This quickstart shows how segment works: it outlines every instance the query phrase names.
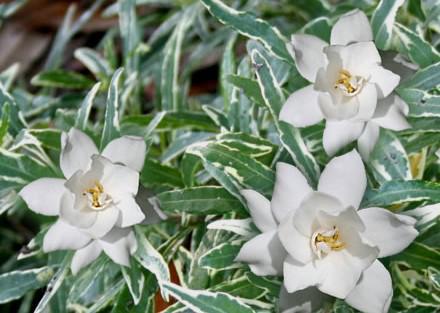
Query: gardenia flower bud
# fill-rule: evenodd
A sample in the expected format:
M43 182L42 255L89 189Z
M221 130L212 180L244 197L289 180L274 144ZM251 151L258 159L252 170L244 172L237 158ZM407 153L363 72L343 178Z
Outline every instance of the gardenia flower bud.
M247 201L253 221L263 233L245 244L238 255L237 260L250 263L251 270L258 275L283 275L285 290L300 302L296 305L305 305L304 301L308 299L310 312L322 298L317 291L342 299L355 308L368 313L387 312L392 296L391 278L387 270L377 259L398 253L404 249L414 240L418 233L414 227L416 220L411 217L393 213L382 208L372 208L358 209L365 191L367 180L363 163L358 153L354 150L344 155L332 159L323 171L319 181L317 191L312 190L306 179L296 167L283 163L277 163L276 181L271 202L254 191L246 190L242 192ZM301 297L295 294L301 292Z
M135 251L136 241L132 230L128 227L141 223L145 217L141 209L135 200L139 185L139 171L143 168L146 152L146 146L144 140L139 137L124 136L110 142L100 154L92 140L85 133L73 128L67 133L62 134L62 144L60 158L60 167L66 179L50 178L41 178L27 185L20 191L20 195L32 211L49 216L59 216L58 220L49 230L43 239L43 252L66 249L79 250L75 253L72 263L72 271L75 272L98 257L102 250L117 263L129 266L129 255Z
M323 146L328 155L333 155L340 149L353 141L357 139L359 150L363 158L367 159L378 139L380 127L398 131L411 127L404 116L408 114L408 107L398 96L392 93L400 80L399 76L381 66L381 58L373 40L372 31L366 16L362 11L354 10L342 16L334 26L331 32L330 45L318 37L302 34L293 34L291 43L288 47L294 57L298 70L303 77L309 80L312 84L296 91L288 99L281 110L279 119L298 127L303 127L315 124L325 118L326 122L323 138Z

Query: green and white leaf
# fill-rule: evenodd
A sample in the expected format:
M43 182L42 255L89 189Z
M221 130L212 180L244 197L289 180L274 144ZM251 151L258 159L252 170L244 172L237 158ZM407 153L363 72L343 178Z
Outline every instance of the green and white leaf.
M231 296L226 293L187 289L171 283L168 283L163 286L169 293L180 302L195 312L198 313L255 313L255 311L238 299Z

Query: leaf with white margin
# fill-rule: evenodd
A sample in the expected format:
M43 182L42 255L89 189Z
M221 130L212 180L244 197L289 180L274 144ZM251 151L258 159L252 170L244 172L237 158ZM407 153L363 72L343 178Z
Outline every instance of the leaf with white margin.
M119 106L119 84L123 69L119 68L114 74L110 83L107 99L105 117L100 146L102 150L111 140L112 140L119 136L120 129L119 122L118 112Z
M69 252L64 258L59 268L50 281L47 286L46 292L41 299L38 304L33 313L42 313L48 306L50 301L57 292L61 286L69 271L70 264L73 254Z
M295 163L308 180L312 186L316 186L320 173L320 168L313 156L308 150L299 130L291 125L282 121L278 122L278 118L281 108L284 103L285 99L281 89L277 83L271 68L269 64L262 54L256 50L252 50L252 61L257 68L257 80L260 86L265 103L275 122L284 148L288 151Z
M392 35L393 26L398 8L404 4L404 0L381 0L379 4L374 12L371 20L371 24L374 36L376 46L380 49L386 50L390 46Z
M201 0L210 13L218 19L222 23L232 27L246 37L260 41L269 51L279 58L293 64L292 59L286 48L286 43L287 41L283 36L278 29L272 26L265 21L256 17L248 12L239 11L227 6L219 0Z
M172 283L164 283L163 287L175 298L196 313L232 313L230 312L239 313L255 313L254 310L240 300L225 293L196 290L187 289Z
M123 266L121 267L123 276L128 287L130 293L132 297L134 305L136 305L140 302L142 295L145 283L145 278L138 264L131 259L129 268Z
M438 63L433 64L418 71L408 79L402 82L397 89L398 94L401 89L407 88L418 89L428 91L440 85L440 62L436 62Z
M170 281L170 274L168 266L162 256L147 239L139 227L135 227L136 235L138 242L138 248L134 256L139 263L141 265L156 276L158 282L161 287L162 295L165 299L168 299L168 295L164 292L163 285L164 283Z
M207 225L207 229L218 230L222 230L234 233L244 237L245 239L249 239L259 234L255 227L251 224L253 223L251 218L247 219L222 219L212 222Z
M361 204L360 208L377 207L382 207L409 202L413 202L426 201L430 203L440 203L440 183L415 180L409 181L388 181L382 184L379 189L367 189Z
M25 295L26 293L40 288L46 285L53 275L53 269L49 267L42 267L42 268L26 270L21 270L5 273L0 276L0 304L9 302L13 300L18 299Z
M380 132L380 136L369 158L369 162L372 168L374 176L379 183L384 183L391 180L412 180L411 168L407 154L403 146L396 135L387 130L381 129Z
M429 267L440 268L440 252L439 250L418 242L413 242L410 246L400 253L396 255L389 258L394 261L398 261L409 265L412 269L421 270L425 270Z
M173 214L180 213L187 213L197 215L222 214L230 212L236 212L242 214L246 212L246 211L241 202L232 195L226 190L218 186L202 186L198 187L189 188L178 190L168 191L155 195L158 201L161 209L165 212Z
M234 262L234 261L240 250L243 244L243 240L233 240L235 241L225 242L209 250L202 255L198 260L199 265L207 269L216 270L225 270L234 268L241 267L241 264Z
M89 48L77 48L74 53L75 58L79 60L82 63L94 74L96 78L102 79L111 75L112 71L111 67L107 60L101 57L96 51Z
M398 93L401 98L408 104L409 108L409 116L416 117L440 117L440 96L438 95L431 94L423 90L407 88L408 89L400 89Z
M438 51L428 42L419 34L412 30L399 23L395 23L393 30L398 40L397 48L399 52L409 57L410 60L419 65L423 68L439 61L440 61L440 55Z
M187 149L187 153L193 154L200 157L204 163L216 168L233 181L243 187L255 190L265 195L270 195L274 184L275 174L272 169L255 159L244 153L239 149L227 146L221 143L208 141L195 144Z
M194 5L187 7L181 17L164 49L164 54L162 64L161 85L162 109L170 111L175 111L179 109L179 97L180 88L178 79L179 63L181 55L183 41L190 25L191 25L199 9Z
M88 93L84 100L83 101L80 108L79 108L77 116L75 122L75 128L79 129L80 130L85 131L87 126L87 122L90 114L91 109L93 105L93 102L98 92L101 85L101 83L97 82Z

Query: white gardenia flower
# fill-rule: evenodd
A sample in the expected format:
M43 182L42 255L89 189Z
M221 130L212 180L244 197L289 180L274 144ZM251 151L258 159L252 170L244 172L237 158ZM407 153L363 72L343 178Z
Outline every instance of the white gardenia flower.
M380 127L397 131L410 128L405 117L408 113L408 108L405 102L392 92L401 80L399 76L381 66L381 58L373 40L372 30L367 17L362 11L354 10L342 16L332 29L331 34L330 45L319 38L311 35L299 34L293 35L291 43L288 47L294 57L298 70L303 77L309 80L312 84L296 91L287 100L280 113L280 119L297 127L303 127L315 124L325 118L326 122L323 138L324 148L328 155L333 155L340 149L355 140L358 140L358 148L363 158L367 159L377 141Z
M62 144L60 158L60 167L66 179L50 178L41 178L27 185L20 191L20 195L32 211L49 216L59 216L58 220L49 230L43 239L43 250L47 252L56 250L69 249L77 250L72 263L72 270L76 272L80 268L79 264L84 264L93 260L92 256L97 257L102 250L107 254L117 263L128 266L129 252L134 252L136 245L134 235L129 227L142 222L145 217L141 209L135 200L139 185L139 171L143 168L146 152L146 146L144 141L141 137L124 136L110 142L100 154L92 140L85 133L73 128L69 132L62 134Z
M393 213L381 208L369 208L358 210L367 182L364 166L358 153L354 150L345 155L332 159L323 171L316 192L309 186L306 179L296 167L283 163L277 163L276 181L271 202L254 191L243 191L255 224L263 233L244 245L237 259L251 264L251 270L258 275L283 274L286 289L297 303L306 312L312 312L325 294L342 299L355 308L363 312L380 313L387 312L392 296L391 275L377 259L398 253L407 247L414 239L418 233L414 227L416 220L408 216ZM278 236L272 235L274 225ZM280 268L280 259L283 259L282 272ZM289 312L298 312L293 307ZM267 237L271 240L262 240ZM280 242L283 248L279 248Z

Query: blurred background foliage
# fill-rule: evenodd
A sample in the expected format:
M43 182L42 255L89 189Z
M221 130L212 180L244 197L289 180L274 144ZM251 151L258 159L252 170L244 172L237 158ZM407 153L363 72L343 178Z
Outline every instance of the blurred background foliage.
M40 250L41 236L52 219L32 213L17 196L17 191L28 182L40 177L59 176L60 131L79 125L96 139L103 126L108 88L115 70L125 68L119 86L120 100L118 109L121 134L143 135L149 144L148 156L140 180L149 195L155 194L163 209L172 217L159 225L142 226L142 231L170 265L173 281L189 288L225 292L245 300L258 312L273 311L281 281L254 276L245 265L232 263L244 238L232 232L205 228L219 216L229 220L248 216L236 192L239 187L251 187L270 196L273 184L272 165L281 160L292 162L291 157L285 149L278 149L280 143L273 121L265 108L261 83L256 78L249 52L256 49L267 59L286 95L306 84L293 66L269 53L259 42L252 40L223 25L207 11L201 1L181 0L60 1L40 0L16 0L0 2L0 144L0 273L20 271L12 280L0 279L0 290L11 289L10 294L0 293L0 312L11 312L47 312L158 312L167 307L158 294L155 276L143 270L146 282L139 305L134 306L119 267L102 257L74 278L66 274L67 255L63 252L44 255ZM399 70L405 82L399 93L410 105L410 120L414 129L396 134L383 134L375 156L394 168L388 181L376 167L369 165L370 187L365 203L385 206L397 211L410 209L422 204L440 202L438 149L440 125L439 80L440 6L437 0L409 0L398 10L391 40L383 44L383 58ZM434 312L440 304L439 218L422 226L418 243L396 259L387 260L396 286L392 312ZM276 26L285 38L300 30L328 40L331 24L342 14L355 8L361 8L371 17L378 4L375 0L322 1L318 0L240 0L223 2L231 7L246 11ZM301 136L321 168L328 160L321 143L323 124L302 129ZM217 162L227 165L237 148L239 160L231 166L246 180L236 182L234 175L216 167ZM260 181L240 166L249 161L265 178ZM342 302L338 300L332 310L336 312L353 312ZM166 312L193 312L176 302ZM205 196L206 202L198 205L190 200ZM401 193L392 198L388 192L396 189ZM252 225L239 225L248 229L248 235L253 233ZM395 51L400 52L401 62L395 62ZM190 146L197 142L206 142L204 147ZM185 187L186 193L172 192ZM205 185L204 190L191 188ZM179 206L172 205L177 198Z

